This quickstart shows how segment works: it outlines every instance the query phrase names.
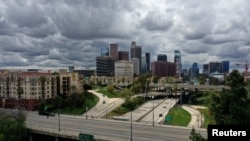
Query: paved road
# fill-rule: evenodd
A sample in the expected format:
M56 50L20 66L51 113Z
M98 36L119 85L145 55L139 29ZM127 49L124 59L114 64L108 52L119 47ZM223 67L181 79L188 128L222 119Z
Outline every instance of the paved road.
M167 115L169 111L178 101L175 99L170 99L166 98L166 99L155 100L149 101L144 104L132 112L132 120L138 122L145 123L143 124L162 124L166 115ZM99 93L94 90L90 90L88 91L99 97L99 101L96 106L95 106L86 113L82 114L85 118L87 113L88 118L101 118L114 109L120 105L124 102L124 99L118 98L109 98L100 93ZM182 105L182 108L189 112L191 115L191 120L188 126L188 127L199 128L201 127L202 123L204 120L201 114L195 107L188 105ZM120 116L122 119L126 119L131 120L130 117L131 117L131 113L130 112ZM103 101L105 101L105 104L103 104ZM162 114L162 116L158 115ZM153 123L153 119L154 119L154 123ZM153 109L154 106L154 111Z
M124 99L122 98L109 98L106 96L100 93L96 92L96 90L89 90L89 92L94 94L95 95L99 97L99 100L97 104L92 108L82 115L85 117L86 117L87 114L87 117L92 118L101 118L114 109L123 103L124 103Z
M148 124L153 124L153 118L154 120L154 124L162 124L164 120L165 116L166 115L167 115L170 109L176 104L177 100L175 99L161 99L157 100L152 100L145 103L141 106L132 112L132 120L134 121L143 123ZM130 117L131 117L131 113L130 112L123 115L121 115L121 117L125 117L129 120L131 120ZM158 116L161 114L163 116Z
M131 123L126 121L118 121L103 119L86 119L81 116L68 116L60 115L60 132L67 133L75 133L76 135L80 133L93 134L96 138L103 137L110 138L111 141L113 137L121 141L125 141L130 140L131 134ZM132 122L132 135L133 141L190 141L189 139L191 128L187 127L183 127L167 126L163 125L159 126L155 126L143 124L140 124L136 122ZM27 120L26 124L30 127L58 132L59 123L58 116L51 117L47 118L46 116L38 116L37 112L33 112L27 111ZM196 131L205 137L207 137L207 131L200 129Z
M165 116L166 115L167 115L169 111L176 103L177 102L176 99L165 99L160 102L156 102L158 101L154 100L151 102L154 106L154 110L152 110L144 117L139 121L143 123L144 123L158 124L162 124L164 120ZM153 119L154 119L154 123L153 123ZM161 117L160 115L161 113Z
M182 108L187 111L191 114L191 120L188 125L188 127L199 128L200 128L204 121L204 115L203 117L201 113L198 109L197 111L197 108L204 108L206 107L198 106L186 105L182 105Z

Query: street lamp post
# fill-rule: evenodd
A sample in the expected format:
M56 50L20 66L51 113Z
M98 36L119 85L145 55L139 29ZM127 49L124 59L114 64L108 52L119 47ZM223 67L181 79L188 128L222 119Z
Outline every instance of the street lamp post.
M58 104L58 129L60 133L60 104Z
M130 124L131 132L131 137L130 141L133 141L132 134L132 110L131 113L131 126Z
M145 84L145 89L144 100L145 102L145 98L147 93L147 84Z
M107 107L106 109L106 120L107 118Z
M153 101L153 127L154 125L154 99Z
M86 107L86 120L87 118L87 113L88 107Z

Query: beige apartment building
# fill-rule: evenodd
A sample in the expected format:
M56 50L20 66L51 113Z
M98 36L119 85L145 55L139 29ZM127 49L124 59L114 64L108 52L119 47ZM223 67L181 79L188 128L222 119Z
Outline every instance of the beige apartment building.
M67 70L65 69L60 69L59 72L59 84L58 82L59 86L59 92L61 95L65 95L75 93L81 93L83 90L83 77L82 79L78 72L67 72Z
M32 72L26 71L16 71L2 70L0 73L0 107L11 108L21 108L29 110L33 110L38 107L39 103L42 99L49 99L54 97L59 94L63 94L65 96L74 92L80 93L83 90L81 80L79 77L78 73L70 72L63 70L59 70L59 73L52 72L48 71L36 71Z

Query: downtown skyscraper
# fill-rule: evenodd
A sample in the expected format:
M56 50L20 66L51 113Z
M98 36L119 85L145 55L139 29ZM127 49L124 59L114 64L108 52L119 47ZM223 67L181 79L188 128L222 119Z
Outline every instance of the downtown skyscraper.
M141 64L142 50L141 46L137 46L136 44L137 43L133 41L131 44L130 54L131 56L130 55L131 60L134 58L138 58L139 60L139 74L141 71Z
M118 44L112 43L111 45L110 43L109 52L109 56L113 57L115 60L118 60Z
M146 68L146 72L150 72L151 68L150 54L148 51L146 54L145 52L146 62L146 66L147 64Z
M176 75L180 77L182 68L181 58L181 54L179 50L174 50L174 62L176 65Z

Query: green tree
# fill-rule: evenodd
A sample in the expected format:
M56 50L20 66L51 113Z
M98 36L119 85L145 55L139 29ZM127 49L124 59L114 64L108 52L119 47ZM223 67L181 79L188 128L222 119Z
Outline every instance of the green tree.
M153 83L156 83L154 84L158 83L158 77L157 76L153 76Z
M131 90L135 92L133 93L138 93L140 91L140 87L141 88L139 83L134 83L131 89L133 89Z
M198 80L199 78L199 83L202 85L204 85L206 81L206 75L204 74L200 74Z
M209 84L212 85L219 85L219 79L218 78L210 77L209 80Z
M109 85L107 86L107 90L111 95L113 93L114 89L115 89L113 85Z
M17 94L19 99L21 98L21 96L24 92L23 88L21 87L20 86L17 90Z
M124 84L126 80L127 79L123 76L121 79L121 80L123 84L124 86Z
M166 77L165 80L165 84L169 84L173 82L173 81L172 77Z
M94 84L93 84L92 80L90 84L88 84L84 83L83 86L84 91L87 91L93 89Z
M129 97L133 95L133 93L130 89L126 88L124 89L120 92L120 93L122 97Z
M42 99L46 98L45 97L45 87L46 77L44 76L40 76L40 79L39 79L41 83L41 87Z
M57 96L53 98L54 102L54 105L57 106L62 104L63 100L61 96Z
M135 109L143 103L145 101L140 97L126 97L125 101L122 105L122 107L126 107L129 111L131 111Z
M202 137L200 133L196 133L194 128L192 128L191 133L189 137L190 140L195 141L207 141L207 139L206 139L203 137Z
M233 70L227 79L228 85L232 88L228 90L224 89L222 90L221 94L213 94L211 98L211 103L209 107L211 113L214 117L217 124L226 124L224 125L231 124L250 124L250 100L247 94L247 91L245 87L244 78L237 70Z
M15 114L11 115L7 113L3 112L0 112L0 141L19 141L28 140L28 135L27 130L25 126L25 116L22 112L18 111Z
M76 93L77 93L77 87L74 85L73 84L70 88L71 92L71 94Z
M19 86L18 86L17 90L18 100L18 108L20 108L20 102L21 96L24 92L23 88Z
M174 94L177 99L177 94L178 88L177 84L174 84L173 89Z

